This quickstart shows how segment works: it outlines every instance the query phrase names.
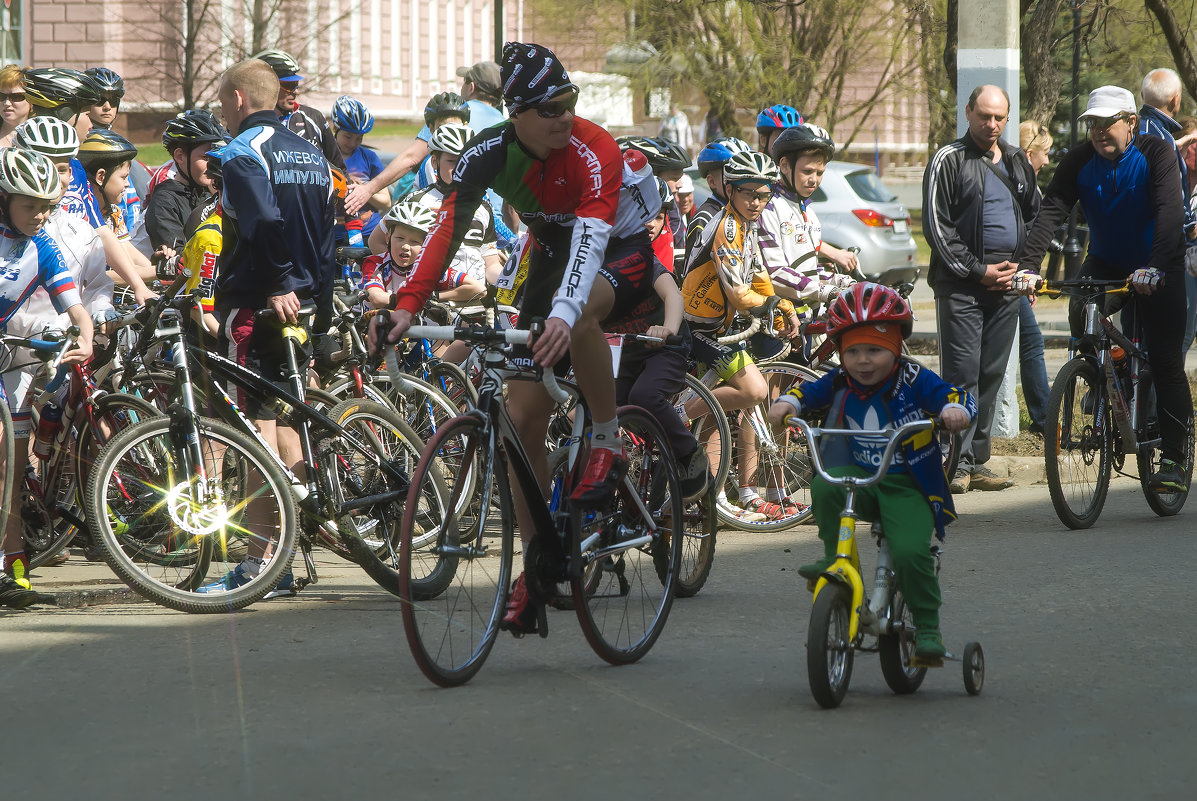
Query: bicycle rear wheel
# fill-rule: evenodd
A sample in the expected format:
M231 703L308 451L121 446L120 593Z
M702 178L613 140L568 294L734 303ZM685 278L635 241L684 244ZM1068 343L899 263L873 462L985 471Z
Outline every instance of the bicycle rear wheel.
M1136 458L1142 488L1149 507L1159 516L1172 516L1178 514L1187 500L1188 490L1162 493L1150 488L1151 481L1159 467L1161 456L1159 448L1141 448ZM1184 453L1181 469L1187 480L1186 485L1191 487L1194 463L1194 419L1190 416L1186 430ZM1158 437L1158 425L1152 430L1146 431L1146 438ZM1146 415L1141 413L1140 419L1146 419Z
M361 566L383 588L394 594L399 592L400 533L405 495L342 512L341 505L406 489L424 447L423 443L398 414L388 406L352 399L335 406L326 413L340 428L322 436L315 447L331 515L335 515L339 530L350 539L325 538L322 542L339 555ZM439 521L443 516L443 504L448 494L443 484L433 482L428 484L429 494L421 496L418 517L421 521Z
M158 416L121 431L107 444L88 480L85 511L111 568L137 592L159 604L179 611L202 613L223 612L249 605L273 589L292 563L298 515L291 485L270 454L240 432L216 420L195 418L207 480L202 480L185 455L183 432L172 432L172 420ZM258 574L230 581L240 563L239 552L259 553L264 562Z
M1111 410L1104 383L1095 364L1084 357L1071 360L1062 367L1051 388L1045 429L1045 468L1052 504L1060 520L1072 530L1091 527L1100 516L1108 490L1111 471L1112 425Z
M497 637L512 569L514 517L504 459L478 416L464 415L446 423L429 442L414 472L403 517L399 583L405 632L411 652L423 674L435 684L446 687L462 685L480 670ZM452 481L445 516L432 527L417 521L418 500L439 478L443 465L475 464L475 482ZM469 489L480 498L474 514L460 515L461 494Z
M96 427L87 419L77 420L77 427L73 438L67 440L66 446L73 448L65 464L60 466L56 488L47 487L44 478L40 483L44 493L44 502L49 505L59 505L66 511L53 514L50 529L33 532L26 530L25 541L31 569L45 563L70 544L78 530L71 520L85 517L82 483L95 465L101 448L118 432L160 413L151 404L137 397L123 393L105 393L93 399Z
M684 415L690 418L690 429L708 457L713 475L712 484L716 487L723 487L730 469L734 446L726 414L712 393L699 379L687 373L685 381L686 387L675 397L674 404L685 407L692 413Z
M717 520L715 512L716 491L713 485L699 500L683 503L683 546L677 582L676 596L683 598L691 597L697 594L705 584L712 568L716 544ZM667 581L669 551L661 549L654 556L659 578L663 582Z
M600 657L615 665L638 661L653 645L663 630L675 595L683 548L683 510L676 462L664 434L654 419L642 408L625 406L617 410L628 463L628 475L606 505L594 510L571 509L572 528L571 581L575 609L587 640ZM663 565L663 577L658 575L658 564Z

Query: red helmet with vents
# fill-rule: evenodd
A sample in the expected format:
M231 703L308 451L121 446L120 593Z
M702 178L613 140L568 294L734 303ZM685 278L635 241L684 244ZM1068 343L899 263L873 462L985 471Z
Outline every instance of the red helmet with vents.
M830 305L827 314L827 336L836 341L846 331L859 325L888 322L899 323L903 338L909 337L913 328L913 314L903 297L894 289L874 282L860 282L841 292Z

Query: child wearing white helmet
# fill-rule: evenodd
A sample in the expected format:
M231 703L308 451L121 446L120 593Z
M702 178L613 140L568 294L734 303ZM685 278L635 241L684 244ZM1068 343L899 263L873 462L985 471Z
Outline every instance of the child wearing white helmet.
M58 312L67 313L70 323L80 328L78 346L63 359L68 363L86 362L92 354L92 321L81 303L80 294L57 246L43 229L61 195L62 183L54 164L42 154L16 147L0 149L0 261L6 266L0 277L0 327L4 327L36 287L45 288ZM36 602L37 597L20 591L30 589L27 560L24 553L21 518L6 509L3 542L5 578L0 578L0 604L17 607ZM14 463L9 466L8 475L19 476L24 474L28 458L29 418L26 410L23 425L17 419L20 409L14 409L14 429L0 431L0 444L6 436L14 436Z

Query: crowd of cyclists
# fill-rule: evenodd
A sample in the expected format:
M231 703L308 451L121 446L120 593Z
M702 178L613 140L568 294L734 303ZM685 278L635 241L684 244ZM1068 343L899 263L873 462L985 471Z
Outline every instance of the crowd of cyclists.
M74 325L80 334L66 361L83 362L116 337L105 336L119 315L112 293L118 289L139 307L154 295L154 279L178 271L198 298L195 319L212 349L257 339L253 313L263 307L292 322L301 302L315 302L316 358L330 323L333 283L365 290L365 307L391 310L391 328L371 331L372 342L394 342L431 302L472 321L486 304L500 309L499 320L522 328L543 317L544 331L516 361L573 373L592 415L590 462L572 496L577 503L596 503L612 490L626 468L615 405L630 401L654 413L669 438L688 500L710 489L713 458L689 427L695 409L673 406L688 370L714 371L713 396L727 414L768 403L782 391L759 367L792 351L799 361L811 352L804 329L859 277L855 254L821 243L819 220L808 204L836 147L828 132L783 103L766 108L756 117L757 143L724 136L702 147L695 160L712 196L695 209L689 152L666 139L612 134L575 114L579 91L553 53L540 45L508 43L501 61L465 69L462 91L434 95L425 108L424 158L406 189L375 188L387 169L364 141L375 121L362 101L342 95L326 116L297 100L303 77L298 61L277 50L255 56L273 71L274 109L258 112L235 81L222 84L223 121L205 108L185 110L168 122L161 138L171 160L148 171L133 144L112 129L125 89L122 78L107 68L0 69L0 257L4 266L0 318L10 332L30 336ZM757 442L746 425L736 435L739 486L715 487L723 515L747 523L802 519L810 499L756 468ZM513 420L543 483L547 485L546 430L554 403L537 383L514 383L507 390ZM32 432L30 405L41 362L4 375L16 446L8 478L25 474L31 442L55 410L39 409L39 431ZM7 514L0 604L19 607L35 603L19 514ZM257 161L280 162L285 151L294 163L269 165L271 180L305 185L295 209L253 184ZM246 232L285 229L256 226L270 215L324 229L264 244ZM608 333L646 334L655 341L626 344L615 369ZM498 95L506 108L491 125L473 98ZM751 314L764 318L758 333L737 339L725 336ZM311 144L300 159L275 135L282 128ZM370 249L368 259L336 259L332 244ZM250 557L213 589L235 585L254 570ZM525 612L517 583L507 620L516 626ZM470 348L457 342L441 358L463 362ZM249 397L250 415L260 426L275 424ZM139 197L130 175L147 170L147 190ZM517 520L526 521L527 506L517 497ZM277 448L288 449L280 425Z
M456 92L435 95L426 108L428 159L417 171L418 187L393 201L388 191L374 192L355 214L338 205L334 225L337 244L370 246L359 281L368 305L417 315L434 292L439 302L474 309L488 293L510 309L515 324L547 315L548 331L532 348L532 359L552 367L569 350L594 416L594 462L575 495L593 499L609 491L622 468L614 407L616 377L623 397L652 410L664 424L682 469L683 489L691 498L705 491L711 469L705 451L670 404L692 360L717 372L721 383L713 392L726 412L765 402L771 390L755 363L775 357L835 294L855 281L834 268L854 269L854 255L820 245L818 220L806 205L835 149L828 134L785 105L771 106L758 116L759 151L739 139L721 138L703 148L696 161L714 196L699 209L675 199L680 188L694 190L684 172L693 162L683 148L662 139L612 136L572 114L578 91L550 51L530 45L509 48L504 70L531 78L542 61L552 74L520 87L506 79L503 93L511 120L477 133L470 126L470 105ZM220 169L233 135L206 109L187 110L169 121L161 139L171 161L150 171L146 196L139 198L129 174L141 166L134 145L111 129L124 92L123 80L109 69L8 69L1 72L5 235L26 255L5 294L8 331L31 335L70 322L82 332L70 360L88 359L93 335L117 316L112 297L115 280L140 304L150 297L156 261L178 262L201 301L197 314L214 345L221 332L219 269L229 258L221 225L231 192ZM380 160L361 141L374 125L365 104L347 95L337 99L329 117L296 101L302 68L285 52L259 54L278 77L277 119L326 156L334 201L383 172ZM720 487L718 502L727 513L749 522L795 516L803 511L783 486L756 486L750 446L742 448L744 484L732 499ZM28 460L30 390L40 366L36 364L5 374L18 458L6 475L22 475ZM3 602L21 606L32 597L19 517L7 515ZM761 309L772 295L781 295L776 336L759 335L732 345L719 342L737 313ZM681 345L632 347L624 353L619 377L600 369L611 364L604 331L647 333L661 339L683 333ZM513 397L524 443L544 442L549 400ZM463 347L443 357L461 360Z

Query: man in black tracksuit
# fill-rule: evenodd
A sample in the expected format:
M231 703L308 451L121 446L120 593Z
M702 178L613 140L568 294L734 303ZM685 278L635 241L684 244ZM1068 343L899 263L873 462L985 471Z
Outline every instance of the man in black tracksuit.
M944 379L978 397L979 414L962 436L960 463L950 485L954 494L974 489L999 490L1013 485L1010 479L996 476L985 465L990 456L990 435L997 398L1018 323L1018 297L1008 292L1029 224L1039 209L1034 173L1024 151L999 139L1009 117L1009 99L998 86L982 86L973 91L965 111L970 126L964 136L934 154L923 178L923 232L932 252L928 280L935 293L940 355L940 372Z

